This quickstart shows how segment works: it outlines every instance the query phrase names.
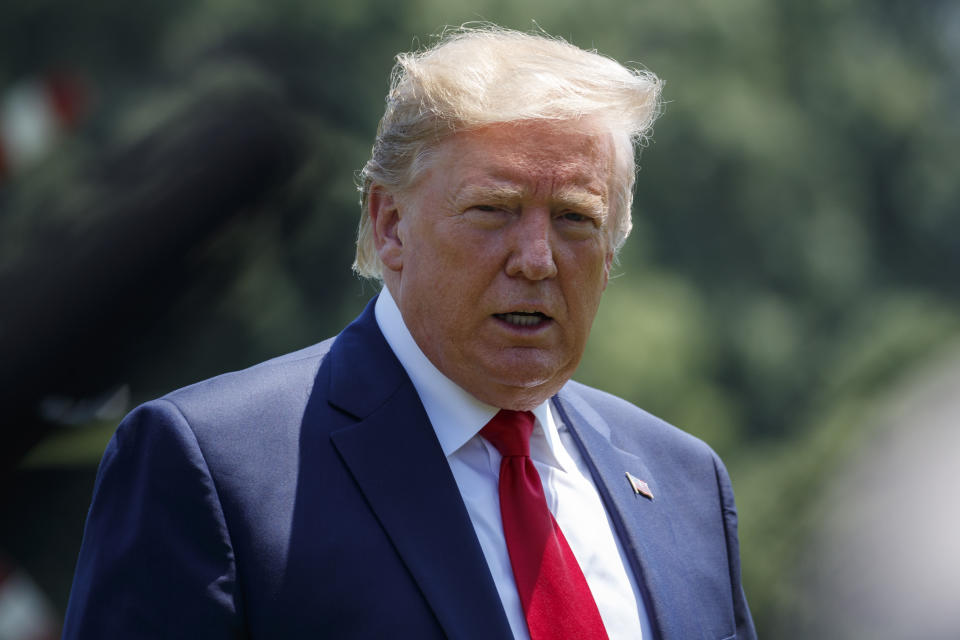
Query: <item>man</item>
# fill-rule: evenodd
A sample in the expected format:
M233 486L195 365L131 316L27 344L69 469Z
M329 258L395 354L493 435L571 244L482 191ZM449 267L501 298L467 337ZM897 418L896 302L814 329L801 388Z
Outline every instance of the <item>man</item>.
M101 464L67 615L65 637L330 638L754 638L755 634L741 587L733 496L722 464L706 445L617 398L569 381L578 364L617 250L629 233L634 143L647 132L658 110L659 82L653 76L547 37L487 27L454 31L429 51L399 56L384 117L363 176L362 218L355 269L384 281L385 289L338 337L296 353L189 387L138 408L121 424Z

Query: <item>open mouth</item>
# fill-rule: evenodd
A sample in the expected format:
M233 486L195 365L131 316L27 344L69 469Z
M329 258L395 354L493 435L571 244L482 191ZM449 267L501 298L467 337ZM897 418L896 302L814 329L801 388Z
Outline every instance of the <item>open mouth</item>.
M550 321L550 317L540 312L515 311L513 312L498 314L494 314L495 317L511 325L521 327L534 327Z

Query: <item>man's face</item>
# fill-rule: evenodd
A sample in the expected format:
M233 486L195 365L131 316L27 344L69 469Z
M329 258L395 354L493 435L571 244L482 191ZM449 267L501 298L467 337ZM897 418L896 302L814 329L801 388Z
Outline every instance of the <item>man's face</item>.
M385 264L385 279L415 340L436 368L480 400L502 408L528 410L550 397L571 377L580 359L608 276L612 255L609 231L613 148L609 135L578 123L536 123L492 125L456 134L440 144L426 172L406 192L391 194L378 188L371 201L379 253Z

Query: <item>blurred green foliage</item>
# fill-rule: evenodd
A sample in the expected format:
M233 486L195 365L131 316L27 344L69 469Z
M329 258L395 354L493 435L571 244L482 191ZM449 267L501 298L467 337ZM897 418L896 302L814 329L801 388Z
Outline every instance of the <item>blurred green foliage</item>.
M816 523L818 490L855 443L869 433L869 408L892 380L959 332L958 305L960 262L960 118L960 8L950 1L792 0L598 0L589 7L567 0L447 0L322 2L230 0L128 4L104 0L79 4L7 0L0 23L0 85L65 62L83 71L97 87L97 104L84 129L52 158L0 191L0 233L29 229L24 217L48 215L44 196L56 189L68 217L89 194L80 165L94 161L107 149L133 145L212 86L255 85L285 101L302 126L310 154L293 181L194 254L195 277L143 336L116 377L142 398L333 335L356 314L376 289L351 277L352 240L358 211L353 172L362 166L373 138L394 53L424 44L441 26L479 19L528 30L534 21L544 30L623 61L637 61L666 79L664 113L640 159L634 230L605 296L578 379L621 395L704 438L726 458L739 496L744 579L761 635L785 639L809 612L794 571L806 532ZM15 236L6 235L3 251L24 250Z

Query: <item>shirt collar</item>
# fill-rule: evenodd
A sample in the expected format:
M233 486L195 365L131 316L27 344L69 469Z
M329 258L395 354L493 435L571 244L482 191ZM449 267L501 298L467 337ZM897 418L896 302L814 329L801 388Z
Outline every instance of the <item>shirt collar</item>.
M475 436L497 412L498 408L480 401L444 375L425 355L415 341L406 326L401 313L387 287L382 288L375 305L375 316L377 323L387 342L412 381L434 429L444 454L449 457ZM562 461L570 460L560 442L559 434L549 405L546 401L531 410L537 419L535 431L540 428L548 446L542 453L542 461L564 470L568 467Z

